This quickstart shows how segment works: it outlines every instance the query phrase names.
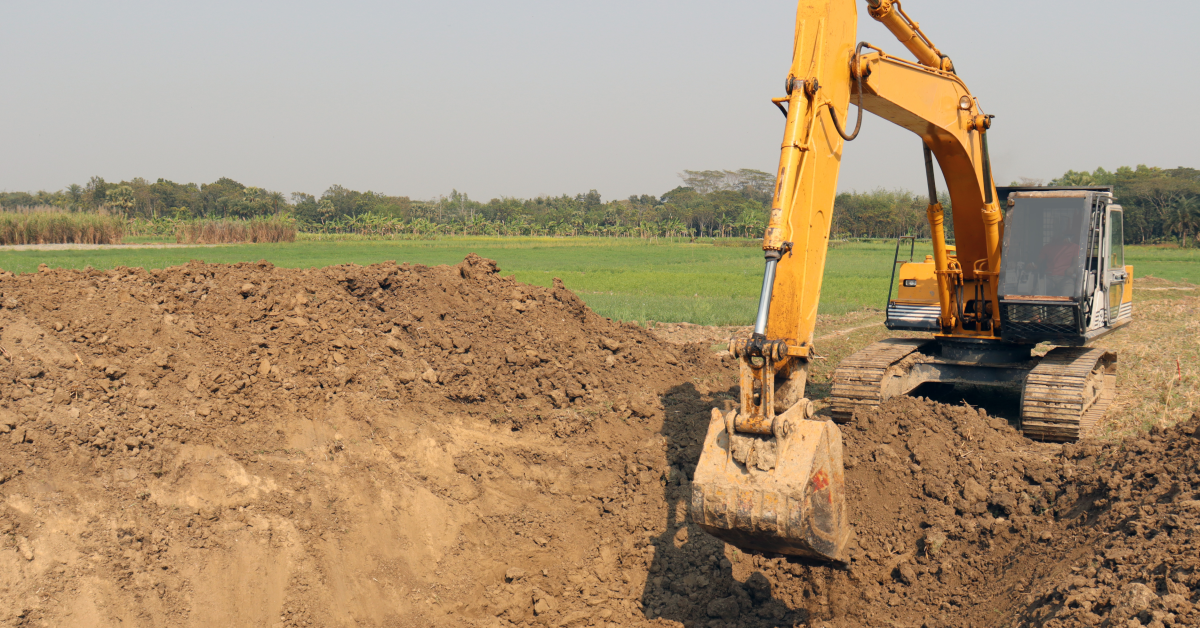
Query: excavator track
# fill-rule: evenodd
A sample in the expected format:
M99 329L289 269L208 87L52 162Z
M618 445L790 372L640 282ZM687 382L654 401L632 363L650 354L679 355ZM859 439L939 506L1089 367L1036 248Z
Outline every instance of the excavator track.
M843 360L835 371L831 394L833 420L839 423L848 423L856 410L877 408L882 401L883 380L890 367L921 348L930 340L911 338L893 338L874 343Z
M1059 347L1048 352L1026 378L1022 396L1022 431L1027 438L1055 441L1073 441L1092 430L1115 398L1115 354L1103 350L1080 347Z

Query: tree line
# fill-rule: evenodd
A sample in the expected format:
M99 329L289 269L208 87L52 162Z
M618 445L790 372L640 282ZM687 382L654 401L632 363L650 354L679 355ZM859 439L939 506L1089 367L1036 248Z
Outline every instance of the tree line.
M0 208L51 206L67 211L115 213L135 221L283 217L291 219L305 232L431 235L435 234L666 237L760 237L764 231L772 195L775 176L756 169L690 171L680 173L681 185L660 195L638 195L606 202L595 189L582 194L526 198L497 197L482 203L457 190L429 201L332 186L319 196L299 192L288 195L222 178L210 184L180 184L162 178L152 183L140 178L110 184L100 177L53 192L0 192ZM1195 243L1200 229L1200 170L1188 168L1162 169L1143 166L1091 172L1067 172L1050 185L1112 185L1125 210L1127 242L1179 241L1184 246ZM910 191L878 189L866 192L844 192L836 196L832 232L834 238L893 238L901 235L930 236L925 214L928 198ZM946 209L948 234L953 232L950 200L944 193L940 199ZM1024 180L1013 184L1039 185L1043 182Z
M1139 165L1135 168L1121 167L1111 172L1099 167L1093 172L1071 170L1060 177L1051 181L1049 185L1110 185L1114 187L1114 196L1124 209L1124 227L1126 243L1153 243L1173 241L1182 246L1196 246L1200 241L1200 169L1182 167L1169 169Z

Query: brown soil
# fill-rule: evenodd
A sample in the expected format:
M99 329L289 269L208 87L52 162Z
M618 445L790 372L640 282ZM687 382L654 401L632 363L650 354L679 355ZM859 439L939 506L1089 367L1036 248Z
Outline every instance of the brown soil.
M655 323L652 330L657 338L676 344L706 343L717 344L727 344L731 338L742 336L748 336L753 328L749 326L703 326L685 322L683 323Z
M43 271L0 281L0 626L349 626L745 626L1096 625L1197 625L1200 421L1125 444L1058 446L1031 443L1001 420L966 407L903 398L844 427L851 506L856 525L852 561L844 568L738 553L687 524L688 481L712 407L732 403L735 365L705 343L677 344L595 315L566 289L528 286L500 276L494 262L473 256L453 267L378 265L290 271L265 264L190 265L158 271Z

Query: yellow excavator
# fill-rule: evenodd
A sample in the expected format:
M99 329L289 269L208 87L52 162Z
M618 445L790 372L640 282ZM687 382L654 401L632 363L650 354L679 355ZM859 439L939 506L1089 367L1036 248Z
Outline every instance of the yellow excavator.
M853 421L855 413L930 382L1012 387L1021 390L1020 428L1031 438L1066 441L1091 428L1114 396L1116 355L1087 346L1095 339L1130 322L1132 315L1132 268L1123 263L1122 213L1109 187L997 188L992 179L987 140L993 117L985 113L951 63L894 0L866 0L869 15L884 25L917 60L897 58L866 42L855 44L858 10L853 0L800 0L798 8L792 61L785 83L786 96L772 100L787 116L780 160L763 250L767 262L752 336L731 341L731 352L740 360L740 405L726 414L714 408L693 482L690 509L693 520L709 533L744 550L843 561L849 536L839 423ZM930 204L927 211L933 252L923 260L900 261L899 241L886 313L887 328L930 333L920 338L892 338L869 346L841 362L835 371L831 396L832 421L814 420L813 404L804 395L826 255L843 144L858 135L864 109L911 131L922 139ZM934 157L945 179L952 207L954 245L948 244L934 177ZM846 131L850 101L858 108L854 130ZM1046 353L1032 351L1040 343L1052 345Z

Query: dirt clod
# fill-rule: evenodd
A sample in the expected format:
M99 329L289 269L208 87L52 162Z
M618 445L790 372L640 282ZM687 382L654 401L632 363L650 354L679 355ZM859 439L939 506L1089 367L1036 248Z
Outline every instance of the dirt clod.
M28 539L24 536L19 536L16 540L18 550L23 558L27 561L32 561L34 558L34 553L31 545Z
M505 580L508 582L514 582L523 579L525 576L525 572L523 569L516 567L510 567L505 574Z

